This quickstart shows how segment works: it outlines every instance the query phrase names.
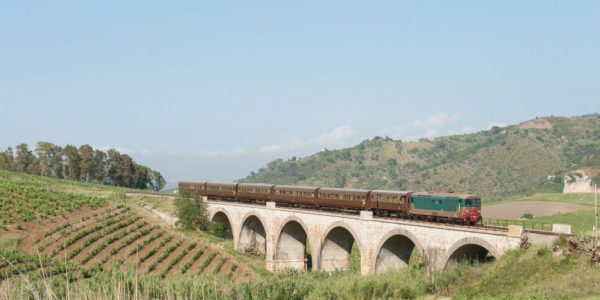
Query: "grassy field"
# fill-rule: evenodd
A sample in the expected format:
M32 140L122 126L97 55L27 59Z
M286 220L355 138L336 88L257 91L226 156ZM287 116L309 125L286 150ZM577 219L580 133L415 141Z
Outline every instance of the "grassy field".
M503 202L526 201L540 201L563 202L571 203L589 206L594 206L594 193L574 193L570 194L556 193L536 193L532 195L512 198L506 198L492 201L488 201L483 204L491 205Z
M592 233L592 229L595 223L595 215L594 210L583 210L585 211L580 211L543 217L539 217L535 219L536 222L554 224L552 223L565 224L570 224L572 227L572 233L577 234L581 234L588 235Z

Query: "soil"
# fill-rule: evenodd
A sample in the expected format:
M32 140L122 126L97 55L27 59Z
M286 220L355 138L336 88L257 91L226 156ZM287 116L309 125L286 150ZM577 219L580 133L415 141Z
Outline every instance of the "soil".
M169 254L168 255L162 262L157 265L153 272L155 272L159 273L164 269L167 267L171 260L175 257L183 250L186 245L185 243L181 243L176 249ZM172 243L166 245L160 253L159 255L155 255L153 262L155 261L166 252L166 249L172 245L173 245L180 241L181 240L175 239L173 239Z
M589 209L589 207L577 204L564 202L536 201L519 201L515 202L510 202L484 206L482 208L482 214L484 218L501 219L518 219L526 213L530 213L534 215L534 217L545 216L550 216L559 213L566 213L576 211Z
M210 248L205 248L203 253L192 265L187 272L186 275L191 276L192 276L195 274L197 274L197 271L199 267L207 258L213 250Z
M521 124L520 123L519 128L526 129L550 129L552 128L552 124L548 121L544 119L535 119L537 120L532 120Z
M183 256L179 262L173 266L173 268L167 272L167 276L168 275L180 274L181 271L180 271L183 266L191 259L194 254L201 246L197 245L192 249L187 253L187 254ZM184 247L183 249L187 248L187 247L189 243L182 246Z
M90 266L94 265L99 262L105 257L110 255L110 251L115 248L119 246L122 241L128 238L134 234L135 234L135 232L131 232L119 240L116 241L112 243L104 249L98 253L98 254L85 264L85 266ZM138 229L140 231L146 229L150 227L149 225L146 225ZM137 224L141 222L139 221L135 223L130 226L134 226Z
M134 247L150 237L161 231L161 229L155 229L146 235L139 238L131 243L109 258L103 266L107 267L111 265L119 259L123 259L132 262L136 261L136 256L128 257L128 254ZM159 240L164 237L160 237L156 239ZM118 241L117 244L121 244L121 241ZM140 249L140 253L142 253L143 249Z

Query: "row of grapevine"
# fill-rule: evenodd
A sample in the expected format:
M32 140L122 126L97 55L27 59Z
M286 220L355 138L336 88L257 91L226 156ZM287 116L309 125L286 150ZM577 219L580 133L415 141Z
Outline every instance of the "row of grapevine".
M181 274L185 274L194 264L197 260L201 257L205 250L205 248L200 248L194 253L190 260L185 263L180 272Z
M182 260L184 256L185 256L192 250L196 247L197 243L193 242L192 242L185 248L175 257L171 260L167 266L163 270L160 274L160 277L164 278L169 271Z
M138 259L138 266L145 262L148 258L152 257L155 254L163 247L173 239L173 237L171 236L167 236L160 241L160 243Z
M131 228L127 230L121 231L117 234L111 236L91 250L80 262L83 266L84 265L93 258L110 245L119 240L120 240L130 234L135 232L139 230L143 227L147 225L147 221L142 221Z
M53 234L41 240L42 241L45 239L49 239L47 242L38 247L39 251L42 252L46 249L51 246L57 241L63 238L79 231L97 223L97 221L104 220L112 219L125 213L129 211L128 206L127 208L119 209L115 211L111 211L109 210L98 216L92 219L86 219L90 221L88 222L86 221L82 223L78 224L73 224L55 232L59 234L58 238Z
M71 212L82 207L96 208L105 205L106 199L85 194L78 194L56 190L51 186L35 177L19 176L12 174L6 173L7 176L3 177L0 181L0 209L0 224L5 225L10 223L29 222L36 219L41 220L47 219L50 216L62 215L67 212Z
M80 245L74 249L68 254L68 259L72 259L80 253L84 249L88 247L94 243L107 235L111 234L116 231L126 227L132 224L142 218L138 216L131 216L124 221L108 228L95 234L87 239Z
M167 248L155 261L148 266L148 272L152 272L156 267L158 264L162 263L165 259L169 257L169 255L177 249L184 242L180 240L174 244L168 247Z
M143 273L151 273L156 272L159 277L208 275L232 279L241 277L245 273L234 274L239 267L230 257L224 256L218 251L185 237L179 238L157 225L151 225L132 208L125 206L118 208L112 206L103 210L95 211L83 216L76 214L69 216L70 222L59 222L39 235L45 236L33 245L46 248L47 259L57 258L57 261L68 261L73 267L49 268L45 270L47 276L72 276L68 274L92 272L114 267L124 270L130 267L136 268ZM16 269L41 276L38 264L27 262L15 264ZM0 263L0 274L8 274L4 277L15 276L14 271ZM70 281L70 277L63 278ZM111 261L111 266L106 265Z
M97 223L92 227L78 232L73 236L68 239L62 244L57 248L53 250L51 256L53 257L70 246L74 244L80 240L95 232L99 231L118 222L118 219L115 217L109 219L99 224Z

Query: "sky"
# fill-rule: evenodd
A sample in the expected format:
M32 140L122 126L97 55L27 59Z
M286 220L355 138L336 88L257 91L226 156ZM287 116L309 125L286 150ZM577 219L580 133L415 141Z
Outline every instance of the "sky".
M2 149L24 142L33 147L38 140L62 144L88 144L103 149L115 148L130 155L138 162L159 170L172 185L179 180L233 180L242 178L275 159L306 156L326 148L333 149L352 146L378 135L404 140L472 132L549 115L572 116L600 112L600 1L113 1L24 1L0 1L0 145Z

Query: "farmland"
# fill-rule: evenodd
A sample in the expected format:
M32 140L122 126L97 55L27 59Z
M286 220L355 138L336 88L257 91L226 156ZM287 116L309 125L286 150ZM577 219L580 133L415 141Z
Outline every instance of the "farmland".
M47 180L41 180L35 176L19 175L5 171L0 171L0 208L0 223L4 226L10 223L21 222L27 222L35 220L39 221L49 217L61 215L67 212L72 212L82 207L95 208L106 204L106 198L104 198L93 195L54 190Z
M123 271L133 269L140 273L149 273L156 274L163 278L171 276L189 277L208 273L243 281L254 276L253 272L242 266L231 257L225 255L219 250L188 237L181 236L146 219L132 207L125 205L107 205L82 215L78 213L67 214L53 225L32 223L22 225L22 231L26 231L27 239L23 239L20 244L21 249L39 253L44 257L50 259L65 259L82 267L92 269L108 269L114 266Z
M33 282L40 280L79 282L86 282L92 278L106 278L107 274L146 276L151 283L152 278L180 280L202 278L203 282L243 282L259 278L254 271L215 245L188 234L183 234L165 226L145 210L122 196L127 189L53 179L10 172L0 171L0 188L1 212L0 243L2 250L0 265L0 281L9 282L24 277ZM198 284L200 292L205 288L202 284Z

